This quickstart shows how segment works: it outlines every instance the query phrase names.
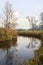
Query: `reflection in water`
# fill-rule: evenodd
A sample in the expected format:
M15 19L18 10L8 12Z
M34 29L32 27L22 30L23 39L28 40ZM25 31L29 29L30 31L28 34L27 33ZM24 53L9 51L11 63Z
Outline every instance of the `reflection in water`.
M10 49L11 48L11 46L17 46L16 41L13 42L13 41L5 41L5 42L0 42L0 53L1 53L0 55L2 54L3 57L2 59L0 58L1 61L0 61L1 65L12 65L13 62L13 51ZM3 51L1 51L2 49ZM16 51L16 49L15 50ZM1 56L0 57L1 57Z
M26 47L29 48L34 49L34 50L39 48L40 46L40 40L33 38L32 37L29 43Z
M25 37L20 37L20 35L17 39L17 41L12 40L14 41L12 41L0 42L0 65L23 65L21 64L25 65L25 62L34 56L34 50L39 48L40 46L41 41L37 39Z

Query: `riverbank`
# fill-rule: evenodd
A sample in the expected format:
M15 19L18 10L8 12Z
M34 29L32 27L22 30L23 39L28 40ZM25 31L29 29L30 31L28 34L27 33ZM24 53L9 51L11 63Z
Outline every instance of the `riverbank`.
M6 28L0 28L0 41L4 41L8 40L17 39L17 31L12 29Z
M26 36L39 38L39 39L43 38L43 31L39 30L27 30L25 31L18 31L18 35Z

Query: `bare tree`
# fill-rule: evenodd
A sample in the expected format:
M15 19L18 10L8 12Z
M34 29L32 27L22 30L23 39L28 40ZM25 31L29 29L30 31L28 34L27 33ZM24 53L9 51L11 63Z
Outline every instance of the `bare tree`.
M42 25L43 23L43 12L41 12L40 16L41 20Z
M39 25L39 29L43 30L43 13L42 11L40 15L41 20L40 27Z
M14 11L13 12L12 5L9 2L6 2L5 9L4 10L5 19L4 19L4 22L5 24L4 24L6 28L10 28L10 25L11 25L15 27L15 21L18 19L16 17L14 17ZM13 22L12 21L13 21ZM12 23L11 23L12 22Z
M32 30L35 30L37 26L36 27L37 19L36 21L35 17L31 17L27 16L26 18L26 20L27 18L30 23L32 27Z

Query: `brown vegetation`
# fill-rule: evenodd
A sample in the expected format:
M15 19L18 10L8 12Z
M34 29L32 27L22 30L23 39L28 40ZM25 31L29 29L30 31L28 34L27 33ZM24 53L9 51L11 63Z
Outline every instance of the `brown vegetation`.
M12 29L6 28L0 28L0 41L9 40L11 40L16 37L17 33L17 31Z

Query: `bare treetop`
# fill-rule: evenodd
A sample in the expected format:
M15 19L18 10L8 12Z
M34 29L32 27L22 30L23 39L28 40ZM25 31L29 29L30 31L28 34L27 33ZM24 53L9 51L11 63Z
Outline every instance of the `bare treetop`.
M7 1L4 9L5 20L4 18L5 26L5 27L10 28L10 25L14 25L12 26L15 27L15 21L18 19L14 16L14 12L12 8L12 4L11 4L8 2ZM14 21L13 22L13 23L10 22Z

